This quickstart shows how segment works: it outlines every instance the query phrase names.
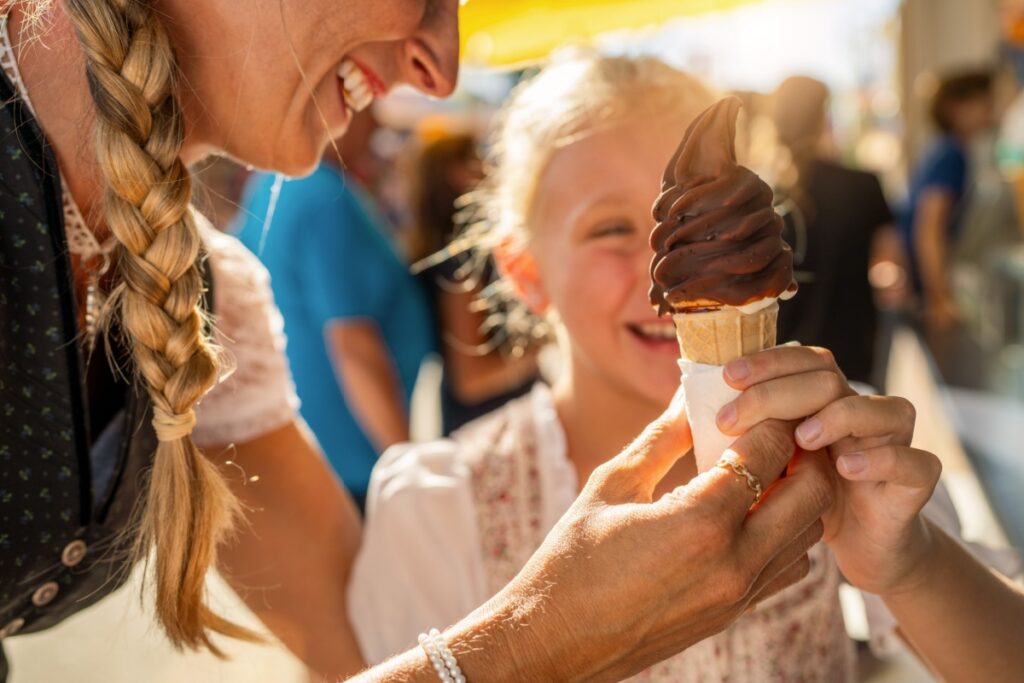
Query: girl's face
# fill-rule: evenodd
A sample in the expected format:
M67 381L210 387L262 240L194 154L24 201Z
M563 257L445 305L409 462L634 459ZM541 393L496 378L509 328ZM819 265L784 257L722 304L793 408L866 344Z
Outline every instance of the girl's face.
M316 165L330 140L344 134L353 113L342 96L344 81L339 72L351 74L354 67L360 74L347 78L350 89L361 80L373 96L379 97L402 82L433 96L444 97L454 89L458 66L458 0L244 0L158 0L158 9L166 15L183 74L182 100L188 123L189 142L203 153L224 152L248 164L293 175L308 173Z
M648 239L654 222L651 213L663 171L684 128L650 121L626 123L584 138L556 152L540 179L531 219L532 238L530 250L537 265L536 296L555 309L567 332L574 374L588 373L624 395L646 400L661 408L668 404L679 384L678 347L671 319L658 319L648 299L650 255Z

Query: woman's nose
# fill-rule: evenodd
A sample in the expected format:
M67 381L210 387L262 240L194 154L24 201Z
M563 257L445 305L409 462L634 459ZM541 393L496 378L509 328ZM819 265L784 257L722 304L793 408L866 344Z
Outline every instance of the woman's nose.
M417 34L404 41L403 68L406 72L406 80L413 86L434 97L446 97L454 91L458 79L459 54L458 2L454 0L428 0L427 8Z

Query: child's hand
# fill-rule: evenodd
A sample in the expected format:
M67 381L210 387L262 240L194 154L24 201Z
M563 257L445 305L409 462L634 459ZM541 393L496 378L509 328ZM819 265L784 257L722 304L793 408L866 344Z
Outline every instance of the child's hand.
M920 513L932 494L941 472L941 463L934 454L910 447L915 417L914 407L902 398L857 396L837 400L801 424L796 431L798 445L807 450L825 448L835 467L837 488L835 503L825 518L825 540L833 551L844 576L854 585L868 592L885 595L909 581L926 549L928 533Z
M926 544L927 532L919 513L930 498L942 467L933 454L910 448L916 414L911 404L902 398L857 396L849 387L828 351L804 347L781 347L727 364L724 374L731 385L745 392L719 414L719 427L724 429L722 416L733 421L730 433L741 433L763 419L804 419L796 429L796 444L807 451L826 449L833 464L837 498L825 518L825 541L829 543L847 580L865 591L885 594L909 579Z

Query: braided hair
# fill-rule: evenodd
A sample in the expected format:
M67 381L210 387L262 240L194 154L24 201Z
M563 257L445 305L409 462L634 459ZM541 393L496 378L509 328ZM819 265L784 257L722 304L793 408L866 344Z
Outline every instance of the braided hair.
M167 32L149 0L66 0L68 13L85 54L88 84L95 107L95 149L104 180L103 217L117 244L118 276L108 304L132 352L134 369L151 398L158 443L144 504L140 509L134 540L134 558L147 561L155 589L155 615L176 647L206 648L220 655L210 636L216 633L253 640L255 634L216 615L205 605L205 576L215 563L218 543L232 527L240 506L222 475L191 441L197 401L218 381L217 350L207 336L201 300L204 286L198 266L203 247L190 203L192 188L190 175L179 155L184 140L183 116L174 90L178 68Z

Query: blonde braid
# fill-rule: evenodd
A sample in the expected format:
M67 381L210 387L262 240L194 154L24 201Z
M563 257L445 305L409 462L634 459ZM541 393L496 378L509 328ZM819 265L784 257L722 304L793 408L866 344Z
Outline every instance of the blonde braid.
M206 571L215 563L217 543L232 526L238 508L237 501L218 470L191 441L195 405L218 378L215 350L205 335L200 301L204 285L197 263L201 254L201 240L190 208L191 178L179 155L183 142L183 120L173 89L177 68L167 32L147 0L66 0L69 13L85 53L90 91L96 107L95 141L98 158L106 183L103 207L107 226L118 241L119 282L113 293L122 330L132 348L134 364L151 397L158 444L135 544L136 559L147 559L155 546L156 617L177 647L206 648L220 655L210 638L212 632L250 639L254 634L213 614L204 604Z

